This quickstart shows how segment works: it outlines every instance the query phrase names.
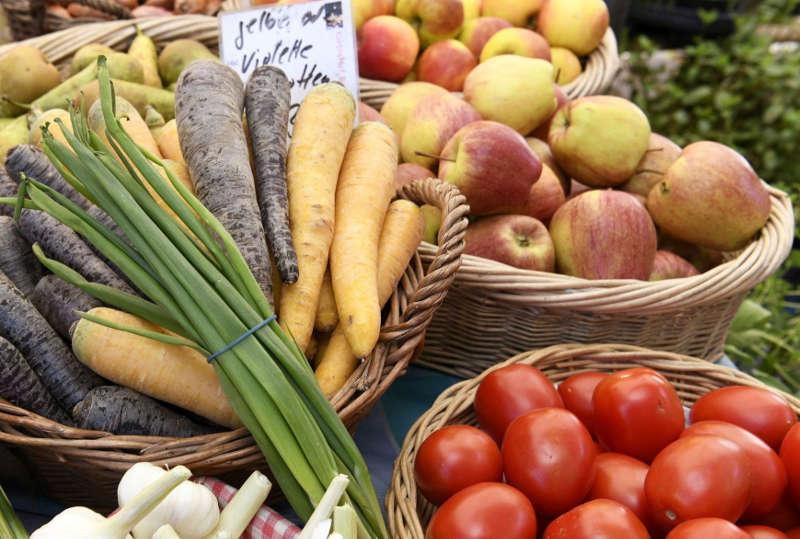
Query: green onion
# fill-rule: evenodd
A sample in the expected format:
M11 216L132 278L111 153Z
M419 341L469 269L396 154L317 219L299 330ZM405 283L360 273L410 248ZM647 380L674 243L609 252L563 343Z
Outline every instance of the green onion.
M2 487L0 487L0 537L7 539L28 539L28 534L15 512L11 504Z
M145 300L91 283L70 269L46 257L36 245L33 252L50 271L114 307L134 314L180 335L169 339L184 344L189 339L198 350L217 352L273 314L270 307L232 238L215 218L155 157L140 148L126 133L114 113L114 93L103 56L98 60L100 96L110 149L88 127L84 114L72 110L72 132L60 125L69 148L45 131L42 143L49 158L59 170L68 171L64 179L81 190L113 219L129 243L123 242L84 211L34 179L26 181L18 196L17 207L39 208L79 233L123 272L149 298ZM263 453L288 501L301 518L308 520L334 478L342 474L349 480L343 498L356 511L359 536L388 537L380 507L363 458L343 423L320 390L307 360L288 334L274 320L212 361L224 392ZM178 221L158 205L143 185L147 182L182 222ZM167 336L154 333L145 336L162 340ZM159 172L159 167L166 171L167 180Z

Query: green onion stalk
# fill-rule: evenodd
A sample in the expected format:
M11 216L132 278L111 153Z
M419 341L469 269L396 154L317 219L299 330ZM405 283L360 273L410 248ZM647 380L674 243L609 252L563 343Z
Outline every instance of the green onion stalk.
M172 331L180 337L145 331L135 333L161 341L191 346L208 356L220 351L249 330L271 320L252 334L211 361L232 407L252 435L291 506L303 520L308 520L333 478L342 473L350 479L344 498L354 509L358 518L359 537L388 537L381 510L363 458L347 430L320 389L305 356L274 319L271 308L231 236L217 220L169 170L160 159L137 145L124 130L115 113L115 96L104 57L98 58L98 79L108 145L87 126L84 102L78 111L71 107L72 133L57 121L69 146L62 144L43 128L43 150L66 180L112 218L127 238L125 242L61 194L32 178L22 177L18 198L0 199L4 203L44 211L80 234L118 267L146 295L148 300L89 281L59 262L48 258L36 244L35 255L50 271L106 303ZM148 182L181 222L168 214L149 194L143 183ZM113 325L93 316L92 321L125 330L132 329Z
M0 537L4 539L28 539L28 534L18 517L2 487L0 487Z

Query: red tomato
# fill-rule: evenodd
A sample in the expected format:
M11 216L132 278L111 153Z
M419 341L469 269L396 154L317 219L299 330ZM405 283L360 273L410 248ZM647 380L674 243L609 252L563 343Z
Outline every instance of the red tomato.
M592 435L595 434L593 414L593 404L592 399L594 391L599 382L609 375L599 372L583 372L571 376L559 384L558 391L564 403L564 407L576 415Z
M706 517L718 517L735 522L742 515L750 500L751 482L750 464L746 452L735 443L721 437L704 435L696 435L678 439L663 450L652 463L645 481L645 491L651 517L656 525L666 530L684 521Z
M597 499L582 504L561 515L550 523L545 530L541 539L651 539L645 526L629 508L613 500Z
M786 532L788 539L800 539L800 527L796 528L794 528Z
M756 525L750 525L740 528L750 534L755 539L788 539L787 535L780 531L772 527Z
M794 501L798 508L800 508L800 424L795 424L787 433L780 447L780 456L787 470L789 481L789 490Z
M595 458L596 468L595 478L586 500L603 498L616 501L632 510L645 525L649 525L649 516L644 487L645 481L649 468L647 464L626 455L615 453L601 453Z
M766 525L780 530L785 531L795 528L800 528L800 512L791 499L791 496L787 489L783 496L776 506L770 513L762 517L756 522L748 522L754 524Z
M502 483L480 483L466 488L451 496L434 514L429 524L425 535L426 539L494 539L502 537L506 539L535 539L537 528L535 511L529 500L515 488Z
M500 482L502 478L502 458L499 448L492 438L484 432L474 427L463 425L450 425L434 432L421 444L416 457L414 470L416 482L425 497L433 504L439 505L456 492L468 486L483 482Z
M753 539L749 534L729 521L719 518L697 518L699 519L688 520L675 527L666 537L666 539Z
M595 430L598 440L611 451L628 455L645 462L651 462L658 452L677 438L684 427L685 421L682 405L677 393L670 383L660 373L648 368L635 368L616 372L603 380L597 385L593 397Z
M515 420L508 428L502 444L503 465L507 482L519 489L529 498L538 512L546 516L555 516L575 506L584 499L594 478L596 447L590 435L574 414L562 408L545 408L531 411Z
M690 413L690 422L694 423L705 420L718 420L733 423L751 432L766 442L769 446L778 451L783 438L791 426L796 423L797 417L784 399L765 389L743 386L726 386L712 391L700 398L692 407Z
M682 433L681 437L697 434L703 434L722 437L734 442L744 450L748 457L751 464L751 472L753 479L751 494L751 500L742 518L748 520L757 519L769 513L779 503L787 484L787 476L786 469L778 454L759 438L745 429L730 423L719 421L702 421L692 425Z
M506 429L514 419L534 409L549 407L563 407L563 402L554 385L537 369L531 366L522 364L513 364L490 372L480 384L475 395L474 406L479 423L499 444L502 440Z

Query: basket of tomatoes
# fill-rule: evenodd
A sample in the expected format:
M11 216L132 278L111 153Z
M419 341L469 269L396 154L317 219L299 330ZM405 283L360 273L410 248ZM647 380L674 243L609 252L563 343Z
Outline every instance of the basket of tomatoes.
M545 539L602 537L690 539L732 537L797 537L800 532L800 400L768 386L739 371L687 356L626 345L586 345L570 344L520 354L446 390L409 430L395 466L386 505L391 536L399 538L440 539L453 537L523 539L541 537Z

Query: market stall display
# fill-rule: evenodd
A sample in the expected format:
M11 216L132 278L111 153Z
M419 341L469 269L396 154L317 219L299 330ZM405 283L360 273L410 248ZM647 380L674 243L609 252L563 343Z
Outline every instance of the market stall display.
M780 504L785 487L794 493L797 486L790 451L794 451L800 401L741 372L683 355L618 344L563 344L520 354L472 378L449 387L410 429L396 462L391 488L385 500L392 537L424 537L436 507L427 500L419 478L432 481L431 485L451 484L458 474L429 480L431 469L418 461L426 441L445 429L483 427L504 414L509 414L502 446L502 465L508 481L525 494L524 501L534 504L546 537L557 537L557 529L595 522L605 514L604 524L627 537L649 537L641 521L666 529L700 516L719 516L736 522L742 514L749 514L749 522L761 519ZM676 455L697 450L719 456L715 461L721 475L706 475L714 493L707 505L682 505L675 497L687 492L681 479L691 466L681 468ZM438 526L470 526L466 506L488 500L479 490L492 482L469 486L453 484ZM449 437L448 454L450 471L458 469L458 454L467 459L473 481L496 481L491 474L478 477L478 462L490 462L490 452L473 440L455 432ZM604 477L602 469L616 469L616 478L626 477L625 483L595 482L581 472L583 461L622 453L614 463L597 464L597 478ZM745 453L751 458L759 458L759 480L752 493L737 483ZM482 386L511 367L539 372L547 379L536 383L531 375L509 374L516 382L513 388L506 384ZM601 373L595 381L562 387L577 374ZM594 427L580 422L582 401L593 407ZM512 502L508 494L504 507L512 507L522 523L525 502ZM636 506L635 482L643 483L647 506ZM612 498L622 502L601 508L596 501L580 505L585 499ZM592 435L617 453L600 453L597 457ZM542 469L560 462L567 466L552 476ZM691 427L684 432L684 408L689 408ZM773 430L784 446L766 443ZM698 473L705 474L701 457L692 461ZM550 476L559 486L541 490ZM737 393L737 406L732 406L726 392ZM546 432L558 437L559 444L548 444ZM438 455L428 447L425 460ZM523 441L538 432L535 444ZM456 514L464 517L460 524L451 520ZM747 505L767 498L763 506ZM674 484L663 488L667 475ZM558 385L558 395L552 395L552 384ZM440 537L430 528L427 537Z

